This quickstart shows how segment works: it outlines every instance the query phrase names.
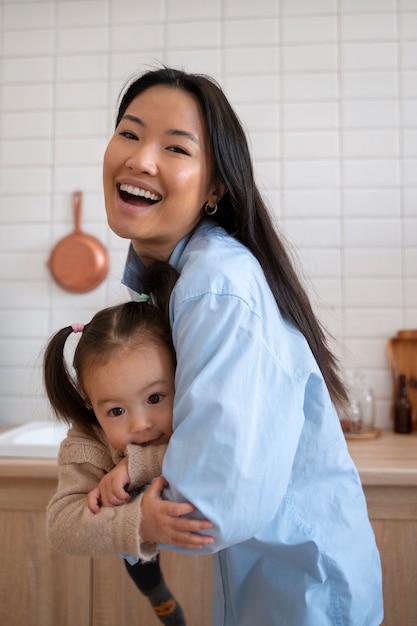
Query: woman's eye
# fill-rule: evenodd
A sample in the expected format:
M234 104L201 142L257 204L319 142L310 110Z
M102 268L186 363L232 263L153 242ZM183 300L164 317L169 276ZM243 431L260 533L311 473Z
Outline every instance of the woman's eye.
M124 137L128 139L138 140L138 136L133 133L129 131L120 131L119 134Z
M189 152L182 147L180 146L171 146L167 149L170 151L180 154L187 155L188 157L189 153Z
M117 417L121 415L125 412L123 408L119 407L116 407L109 410L109 415L113 417Z
M155 404L159 403L162 399L162 395L160 394L152 394L148 399L148 403L151 404Z

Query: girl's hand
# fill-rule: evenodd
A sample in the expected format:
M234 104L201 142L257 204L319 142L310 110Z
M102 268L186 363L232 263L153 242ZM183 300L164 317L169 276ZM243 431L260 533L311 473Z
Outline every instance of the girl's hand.
M97 486L87 494L87 500L88 508L94 513L99 513L101 506L117 506L129 502L131 498L125 489L130 481L127 469L128 459L124 458L110 471L102 478Z
M177 546L186 549L198 549L213 542L213 537L197 534L202 530L212 528L213 524L209 520L190 519L181 517L196 510L191 503L180 503L163 500L161 496L163 489L169 485L163 477L157 477L145 492L142 499L142 516L140 534L142 542L159 543Z

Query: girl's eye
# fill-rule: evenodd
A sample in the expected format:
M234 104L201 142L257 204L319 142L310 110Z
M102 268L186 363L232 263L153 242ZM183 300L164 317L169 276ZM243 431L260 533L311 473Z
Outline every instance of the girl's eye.
M123 408L119 407L116 407L109 410L109 415L113 417L117 417L122 415L125 412Z
M162 401L162 395L160 394L152 394L148 399L148 403L151 404L156 404Z

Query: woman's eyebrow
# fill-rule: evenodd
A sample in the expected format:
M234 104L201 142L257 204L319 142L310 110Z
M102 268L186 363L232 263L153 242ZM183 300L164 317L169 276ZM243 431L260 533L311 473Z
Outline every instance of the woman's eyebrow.
M192 133L191 132L179 129L170 129L166 131L166 134L171 135L175 135L182 136L189 139L198 145L199 143L198 137Z
M166 132L167 135L171 135L182 136L189 139L198 145L199 145L199 141L197 136L190 132L185 130L177 129L168 129ZM140 118L133 115L127 114L121 119L126 119L132 121L137 124L144 128L146 127L145 122Z
M122 119L126 119L134 122L138 124L143 127L147 126L146 125L143 120L135 116L129 114L125 114Z

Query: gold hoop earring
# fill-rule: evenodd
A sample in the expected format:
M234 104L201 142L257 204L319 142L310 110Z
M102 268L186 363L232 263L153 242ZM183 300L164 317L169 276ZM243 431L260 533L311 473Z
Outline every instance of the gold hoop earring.
M209 216L213 216L217 211L218 206L216 203L214 207L212 207L206 202L204 209L206 214Z

